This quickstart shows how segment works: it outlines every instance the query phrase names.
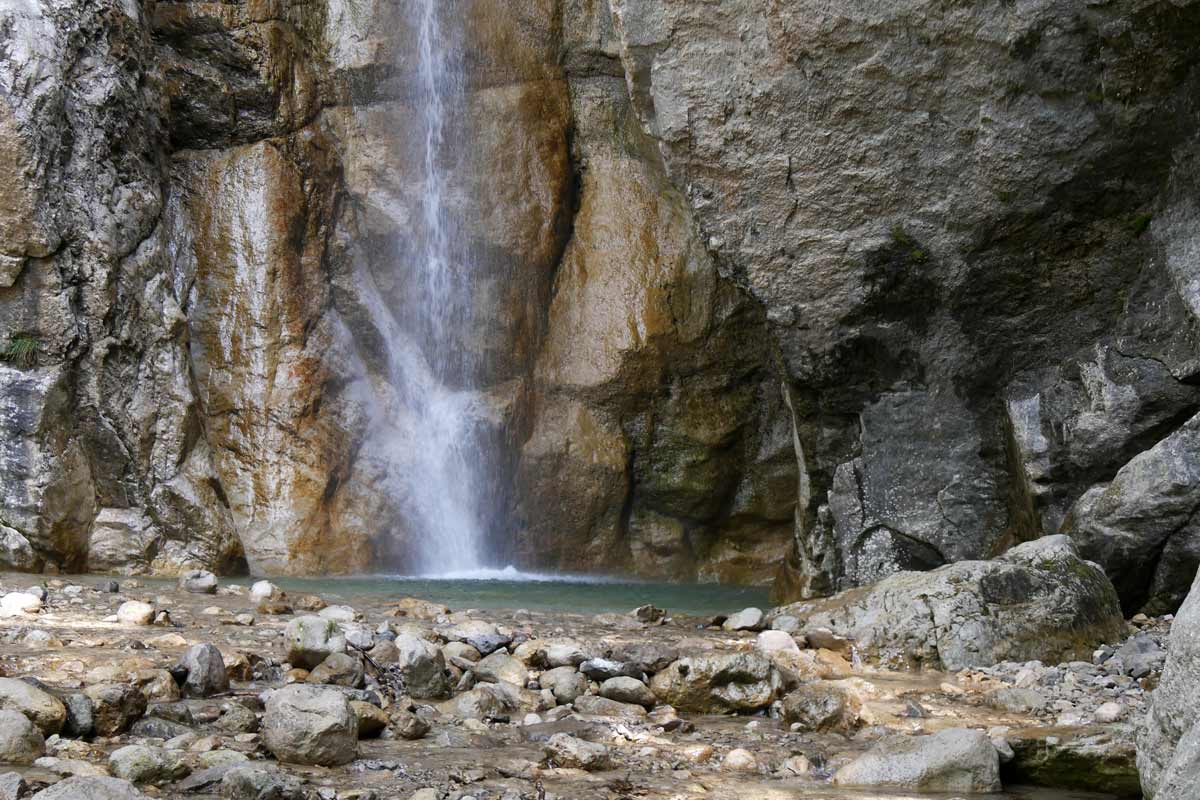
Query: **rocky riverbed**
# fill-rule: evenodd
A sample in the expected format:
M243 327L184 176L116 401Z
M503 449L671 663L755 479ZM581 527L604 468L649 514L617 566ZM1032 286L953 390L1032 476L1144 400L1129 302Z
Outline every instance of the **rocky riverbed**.
M1015 661L953 669L891 667L833 628L813 626L790 610L733 609L728 617L695 618L652 607L599 615L497 610L452 611L428 598L288 596L268 582L226 581L198 572L169 587L118 579L14 576L2 578L0 645L0 798L79 799L158 797L359 800L471 798L841 798L1014 791L1021 785L1052 787L1023 797L1076 798L1079 790L1137 796L1134 730L1162 668L1171 618L1136 617L1086 657L1061 663Z

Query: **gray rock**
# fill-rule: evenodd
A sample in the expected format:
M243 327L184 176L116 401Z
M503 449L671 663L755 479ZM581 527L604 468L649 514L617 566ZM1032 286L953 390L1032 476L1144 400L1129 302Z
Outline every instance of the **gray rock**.
M493 624L480 621L469 621L440 630L441 634L449 641L466 643L476 648L482 655L486 656L511 643L513 637L503 633Z
M58 695L66 710L66 717L61 732L64 737L73 738L87 738L93 734L95 725L94 705L89 697L81 692L63 692Z
M311 671L306 681L315 684L327 684L345 686L351 688L359 688L363 685L364 673L362 658L356 654L352 655L348 653L332 653L316 667Z
M576 698L588 692L588 680L572 666L563 666L546 671L540 676L539 681L541 688L550 690L558 703L564 705L574 702Z
M643 706L594 695L583 695L576 698L572 705L576 714L588 717L598 717L613 720L639 721L646 719L647 713Z
M727 631L757 631L763 629L765 616L759 608L747 608L729 616L722 625L723 629Z
M122 624L143 626L152 624L155 614L155 608L150 604L138 601L127 601L118 608L117 617Z
M0 773L0 800L21 800L28 794L27 787L24 779L19 773L13 772L7 772L5 773Z
M625 677L642 678L640 665L617 661L611 659L595 658L582 662L578 669L591 680L602 682L614 677Z
M316 667L332 653L346 653L345 638L336 622L318 617L307 616L296 618L289 622L285 631L285 641L288 662L295 666L311 670Z
M20 712L36 725L45 737L60 732L66 720L67 712L62 702L55 697L23 681L9 678L0 678L0 709L7 709Z
M1171 800L1181 800L1194 783L1195 765L1200 763L1200 731L1196 730L1200 722L1200 574L1192 583L1192 588L1172 625L1166 663L1137 741L1137 766L1143 791L1148 800L1161 800L1159 792ZM1171 783L1170 795L1166 791L1167 780Z
M548 669L564 667L575 667L587 660L589 656L579 642L569 639L554 639L540 643L536 651L536 660L538 664Z
M218 729L232 734L257 732L260 726L259 720L254 711L234 701L223 706L221 715L214 724Z
M217 577L211 572L204 570L189 570L181 575L178 582L178 588L186 592L202 594L215 594L219 583Z
M800 724L805 731L852 733L860 724L858 703L841 687L825 682L818 682L801 686L784 696L782 714L786 722Z
M109 769L114 776L136 783L147 783L158 784L179 780L190 774L191 770L178 752L140 745L129 745L113 751L109 757Z
M146 796L140 792L128 781L118 778L94 776L80 776L65 779L34 795L31 800L147 800Z
M308 796L301 781L297 778L275 768L261 765L235 766L226 771L221 779L220 796L225 800L307 800Z
M410 634L399 634L393 643L396 649L396 664L403 675L408 692L416 699L435 699L445 697L449 693L450 687L444 658L441 651L430 642Z
M44 754L44 739L37 727L23 714L18 711L7 709L0 709L0 762L12 764L31 764Z
M505 719L514 714L542 711L545 706L540 693L532 692L507 683L495 683L493 684L482 684L443 703L439 707L444 713L463 719Z
M682 711L702 713L751 712L768 707L781 694L782 678L769 660L760 655L752 653L712 653L681 658L652 678L650 688L659 700Z
M353 761L357 754L357 721L345 695L337 689L305 685L291 685L275 691L267 701L262 723L263 742L280 762L326 766L340 765Z
M198 697L206 697L227 692L229 688L229 681L222 654L215 645L205 643L190 646L180 659L179 667L187 675L182 687L187 696Z
M187 725L181 723L152 716L141 718L131 726L130 733L136 736L144 738L156 738L166 740L193 733L193 729Z
M544 748L545 757L555 766L593 771L602 771L612 768L612 760L605 746L577 738L565 733L558 733L550 737Z
M40 562L27 538L18 531L0 523L0 569L21 572L33 572L39 569Z
M1127 613L1167 614L1178 610L1200 565L1200 427L1199 414L1150 449L1136 456L1118 472L1110 483L1092 488L1078 501L1064 525L1064 531L1072 537L1084 557L1101 565L1114 583Z
M838 770L834 777L834 785L852 787L885 787L938 792L997 792L1001 789L998 752L986 735L980 731L967 729L948 729L929 736L893 736L882 741L870 751Z
M143 716L147 708L147 702L144 694L135 687L125 684L101 684L87 687L84 691L93 704L94 734L101 736L115 736L128 730L132 724Z
M779 612L806 617L808 628L825 628L852 641L860 653L891 665L928 665L948 669L987 666L1004 661L1040 660L1049 663L1089 658L1097 643L1121 639L1125 628L1115 590L1098 567L1079 558L1070 539L1055 535L1017 546L996 560L961 562L926 573L898 573L870 587L850 591L829 599L787 606Z
M528 678L528 670L519 660L505 653L496 652L483 658L472 666L472 670L478 679L488 682L504 681L519 686L524 686Z
M653 708L657 703L657 698L645 683L637 679L623 676L617 676L604 681L600 687L599 693L601 697L624 703L637 705L649 709Z

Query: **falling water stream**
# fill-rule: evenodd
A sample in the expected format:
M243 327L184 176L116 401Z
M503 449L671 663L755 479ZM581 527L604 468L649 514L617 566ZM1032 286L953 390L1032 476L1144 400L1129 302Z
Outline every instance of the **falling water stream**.
M451 129L452 121L465 105L462 21L454 11L456 4L429 0L418 0L418 63L412 79L411 96L419 159L420 206L406 257L413 259L409 272L411 302L405 306L406 325L415 335L417 346L397 346L392 353L394 382L400 392L409 431L406 484L407 508L415 549L412 566L419 574L468 574L480 570L484 562L484 529L480 497L486 480L478 435L479 400L471 385L476 366L458 334L472 326L472 259L451 201L453 170L465 166L467 151L461 131Z

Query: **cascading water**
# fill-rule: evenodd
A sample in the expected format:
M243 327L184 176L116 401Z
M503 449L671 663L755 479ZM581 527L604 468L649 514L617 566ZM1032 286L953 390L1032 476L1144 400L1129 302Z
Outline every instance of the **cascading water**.
M399 129L414 130L420 199L403 257L408 259L406 296L401 323L413 339L411 344L396 343L392 351L393 384L400 394L405 418L405 474L398 477L404 485L406 522L410 529L412 568L423 574L471 573L483 567L484 547L481 500L486 480L478 423L481 403L470 385L477 367L467 347L461 346L463 331L472 330L472 260L452 204L454 170L466 168L466 148L460 130L450 136L452 119L465 108L462 18L454 12L457 4L436 0L418 0L414 5L417 12L418 52L410 89L412 121Z

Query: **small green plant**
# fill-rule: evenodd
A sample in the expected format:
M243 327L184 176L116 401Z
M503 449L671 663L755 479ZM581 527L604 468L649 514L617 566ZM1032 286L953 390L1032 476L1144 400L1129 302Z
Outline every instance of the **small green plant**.
M1146 212L1142 212L1134 216L1130 221L1130 227L1135 237L1141 237L1148 228L1153 218L1153 214Z
M928 255L910 235L897 223L893 225L891 232L894 243L901 249L907 250L907 256L912 262L919 263L925 263L928 259Z
M0 360L22 367L31 367L36 364L38 345L38 341L34 336L27 334L13 334L9 339L8 344L0 352Z

